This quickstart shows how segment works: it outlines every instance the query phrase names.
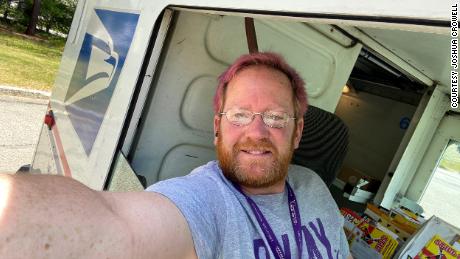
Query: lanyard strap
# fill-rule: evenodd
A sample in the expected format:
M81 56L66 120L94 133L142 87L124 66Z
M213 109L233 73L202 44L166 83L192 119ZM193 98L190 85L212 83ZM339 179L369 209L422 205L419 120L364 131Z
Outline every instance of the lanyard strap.
M268 222L259 208L255 202L247 195L242 191L238 185L234 185L237 190L245 197L251 208L263 232L276 259L282 259L286 258L284 254L280 244ZM295 194L288 182L286 182L286 186L288 191L288 203L292 225L298 250L298 255L301 259L302 251L302 243L301 220L299 210Z

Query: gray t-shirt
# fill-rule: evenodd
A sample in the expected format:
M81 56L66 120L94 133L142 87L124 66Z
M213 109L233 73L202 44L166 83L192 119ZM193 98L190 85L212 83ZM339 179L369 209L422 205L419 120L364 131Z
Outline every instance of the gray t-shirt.
M160 182L149 187L145 190L159 193L169 198L179 209L186 219L190 228L198 258L275 258L255 217L246 199L223 175L216 161L212 161L205 165L194 169L189 175ZM295 193L299 207L301 218L303 238L302 258L345 258L350 253L343 229L343 219L329 191L318 175L307 168L291 165L289 170L288 181ZM289 213L287 191L283 193L270 195L250 195L260 209L272 228L287 258L298 258L297 246Z

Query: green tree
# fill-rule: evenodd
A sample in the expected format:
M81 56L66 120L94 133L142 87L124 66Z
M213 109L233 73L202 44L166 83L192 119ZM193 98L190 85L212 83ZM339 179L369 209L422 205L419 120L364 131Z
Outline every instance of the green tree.
M11 19L12 23L21 27L27 27L29 24L33 9L33 0L9 0L10 2L9 16Z
M16 24L27 28L27 34L33 34L36 29L43 30L47 32L53 31L67 34L69 30L78 0L0 0L0 12L10 18Z
M46 33L52 30L67 34L69 30L75 10L76 6L76 0L42 0L42 11L40 17L39 26L45 29Z
M9 23L9 21L8 17L10 13L12 0L0 0L0 9L3 14L3 18L5 22L5 23Z
M25 32L28 35L34 35L36 30L36 28L38 21L38 16L40 12L40 10L41 0L33 0L33 4L32 11L27 28Z

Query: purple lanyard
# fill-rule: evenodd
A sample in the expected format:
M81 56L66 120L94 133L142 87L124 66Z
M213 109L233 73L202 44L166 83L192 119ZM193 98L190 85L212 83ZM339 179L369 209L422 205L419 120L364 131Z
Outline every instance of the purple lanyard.
M278 259L282 259L286 258L281 246L268 222L255 202L251 198L241 191L240 186L234 185L237 190L245 197L249 204L265 236L274 255ZM288 202L291 220L295 236L295 238L298 250L298 257L301 258L302 252L302 243L301 220L298 206L294 192L288 182L286 182L286 186L288 191Z

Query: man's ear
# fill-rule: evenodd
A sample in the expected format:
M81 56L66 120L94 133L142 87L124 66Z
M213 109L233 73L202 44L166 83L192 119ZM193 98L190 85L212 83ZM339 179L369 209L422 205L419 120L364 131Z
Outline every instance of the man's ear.
M220 132L220 121L221 117L217 115L215 115L214 118L214 145L217 146L217 143L218 135Z
M303 128L304 124L304 122L303 118L296 120L297 127L294 133L295 134L294 141L294 149L297 149L299 147L299 143L302 137Z

